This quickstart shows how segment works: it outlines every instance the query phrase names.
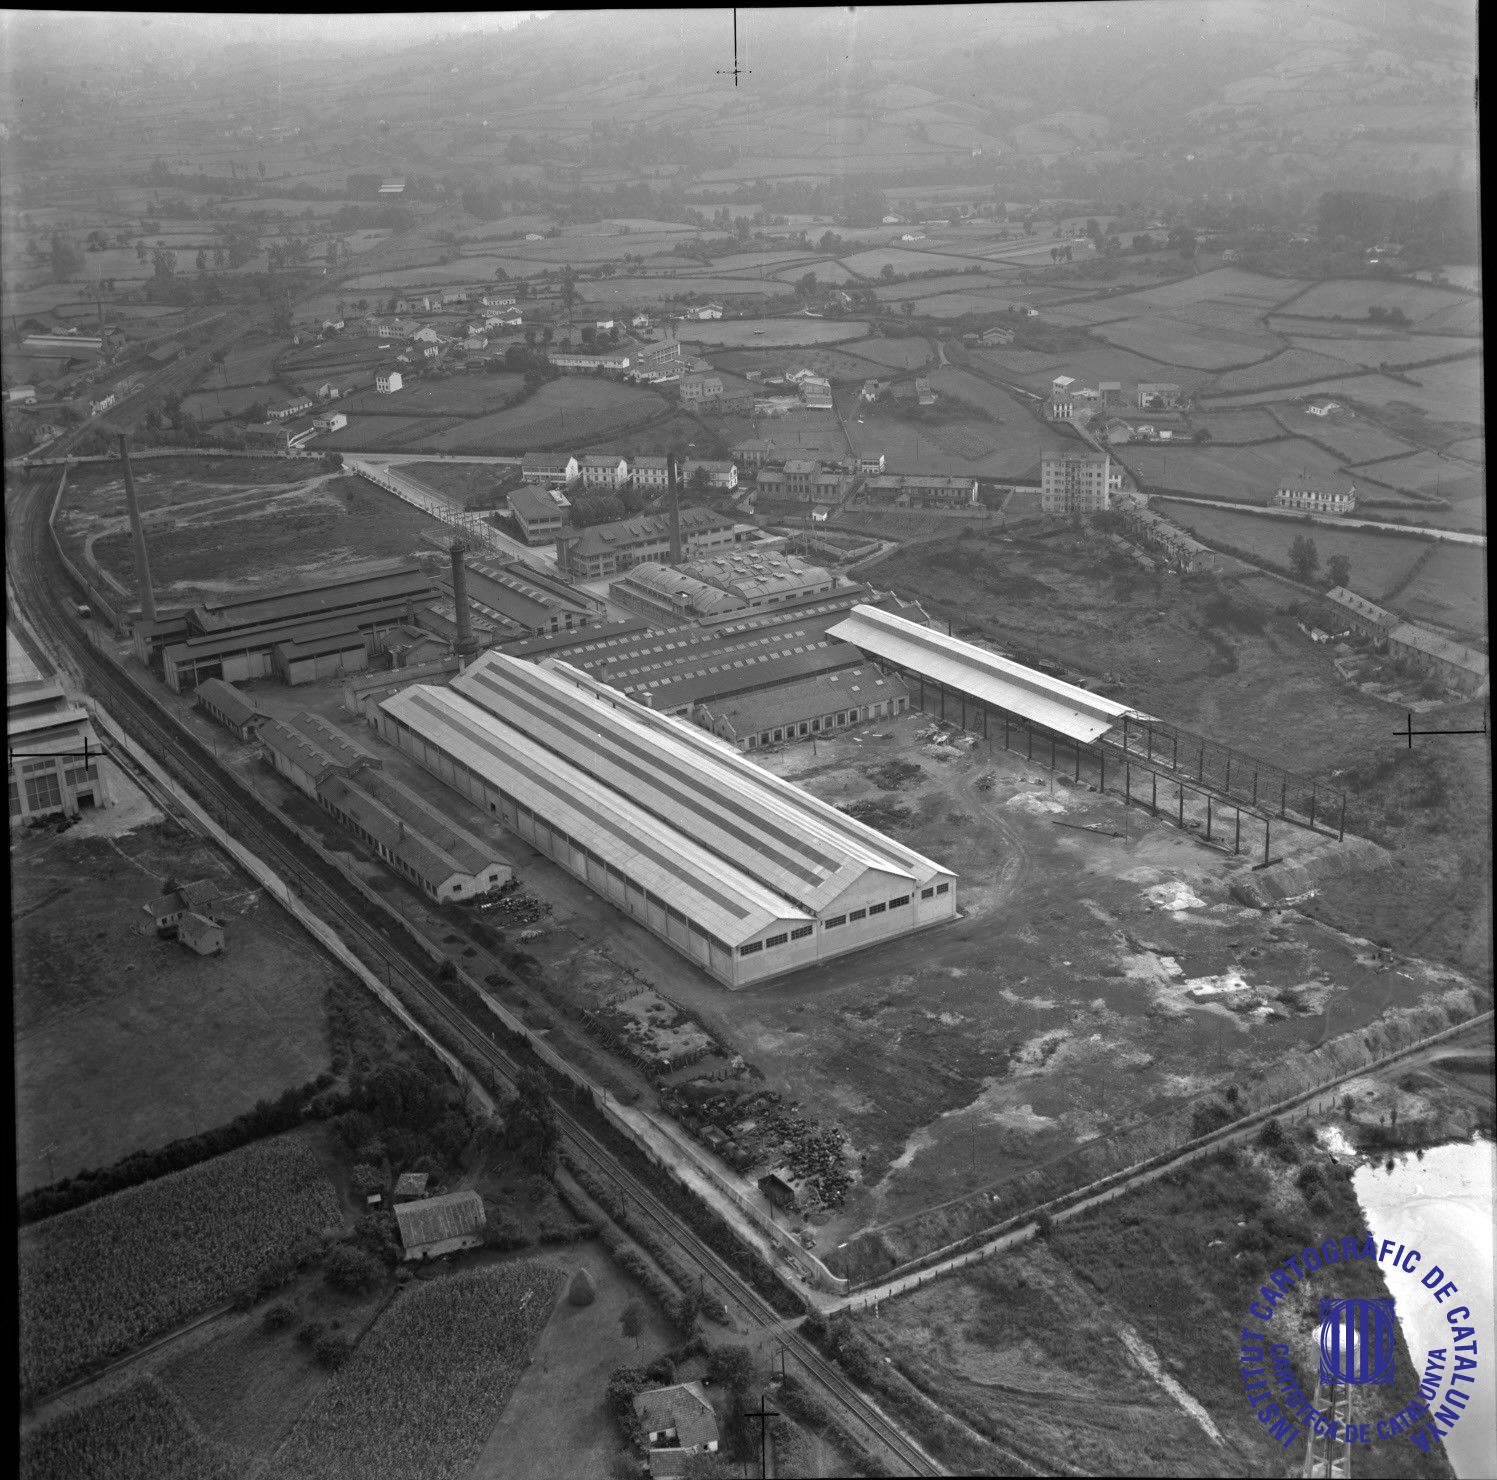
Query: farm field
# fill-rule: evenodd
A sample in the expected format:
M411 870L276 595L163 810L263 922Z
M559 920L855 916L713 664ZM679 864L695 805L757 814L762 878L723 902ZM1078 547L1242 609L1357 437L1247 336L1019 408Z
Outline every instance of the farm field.
M941 366L931 372L929 378L932 388L940 395L954 396L966 403L980 408L994 419L1007 425L1020 421L1033 422L1035 418L1028 408L1023 406L1004 390L966 371L950 366Z
M1038 392L1047 393L1056 374L1069 374L1094 387L1098 380L1111 379L1122 383L1125 402L1133 403L1135 386L1140 382L1170 381L1180 386L1183 392L1193 393L1212 379L1210 370L1160 365L1157 361L1142 357L1093 337L1084 345L1051 353L988 348L972 352L978 364L990 364L1003 378L1015 380Z
M1343 488L1353 481L1350 474L1340 471L1340 461L1313 443L1301 438L1256 446L1207 446L1131 443L1124 453L1145 485L1223 499L1269 504L1286 478L1302 476L1325 481L1332 488Z
M1197 326L1181 320L1160 318L1135 318L1122 323L1107 323L1097 327L1096 334L1106 341L1167 365L1210 370L1229 368L1265 358L1276 348L1276 342L1265 334L1253 334Z
M1294 348L1282 352L1254 365L1226 372L1213 381L1206 392L1209 396L1240 391L1248 391L1277 386L1296 386L1311 383L1325 378L1349 373L1353 368L1348 362L1301 348Z
M1304 318L1347 319L1367 319L1371 308L1399 309L1416 324L1425 326L1443 311L1480 305L1466 294L1403 280L1389 281L1369 278L1332 281L1317 283L1291 301L1276 300L1281 312Z
M683 300L689 295L722 299L732 295L756 294L770 299L789 298L793 291L792 284L772 278L684 275L667 277L619 278L579 283L577 291L582 302L607 305L643 303L668 304Z
M337 409L346 410L351 418L357 411L384 410L396 404L403 416L425 415L431 417L476 416L504 408L509 399L523 392L523 376L516 374L486 373L454 375L444 380L412 380L393 396L382 396L375 392L363 393L352 401L337 403Z
M919 242L906 245L895 245L858 252L840 259L848 269L864 278L877 278L885 266L892 266L896 273L919 272L932 269L952 269L956 264L952 255L922 250Z
M683 343L742 348L769 348L828 343L848 343L868 336L869 325L862 321L799 317L738 320L683 321L677 327L677 336Z
M1002 288L1006 286L1002 278L985 272L954 272L927 278L922 277L900 282L885 282L875 279L872 285L876 297L881 303L898 302L908 298L918 301L942 293Z
M220 368L211 372L216 380L221 375L224 386L237 386L275 380L276 361L292 347L289 340L285 340L230 350Z
M22 1434L18 1473L25 1480L234 1480L236 1471L229 1454L203 1436L177 1401L152 1377L129 1383L93 1403L68 1411Z
M255 403L267 404L286 399L290 393L286 387L278 382L266 382L222 389L214 384L215 376L208 383L210 388L195 391L183 397L182 406L187 413L205 424L242 415Z
M889 471L914 470L1016 480L1032 473L1037 483L1039 462L1045 450L1076 445L1075 439L1015 406L1013 415L1002 417L1000 425L977 419L937 425L908 421L874 410L867 411L863 425L851 417L845 425L856 453L884 454ZM962 434L967 433L998 449L974 461L963 454L970 449ZM989 394L1002 394L990 387ZM946 439L955 439L949 448Z
M1302 407L1287 404L1276 413L1283 423L1294 429L1303 423L1304 435L1328 446L1342 457L1349 466L1397 456L1414 450L1408 444L1365 419L1344 420L1311 417ZM1227 413L1234 417L1273 417L1274 413L1252 409Z
M18 1192L113 1163L135 1149L152 1149L248 1111L258 1100L307 1082L328 1066L323 993L343 975L274 903L252 888L212 846L157 823L112 836L27 837L14 848L12 888ZM138 907L167 877L216 879L226 894L219 912L227 922L228 952L219 960L202 959L176 943L134 934ZM83 900L95 929L80 930L77 913Z
M1290 334L1293 344L1304 350L1375 369L1384 363L1395 366L1454 353L1460 348L1459 342L1437 336L1396 334L1383 331L1360 335L1330 336L1319 337L1301 334Z
M776 274L777 279L792 284L809 272L820 282L840 285L854 280L854 274L837 260L821 260L785 269ZM737 259L723 259L714 265L722 267L723 261Z
M913 369L929 363L934 356L928 340L916 337L899 338L872 338L860 341L849 347L850 352L888 367L892 370Z
M266 1473L266 1480L355 1480L379 1473L420 1474L428 1480L456 1480L470 1471L547 1324L564 1281L559 1270L545 1263L522 1261L448 1273L416 1283L402 1293L298 1421Z
M989 292L967 290L948 292L922 297L917 300L919 311L923 314L940 316L945 315L988 314L1008 312L1009 308L1024 302L1005 289L1000 288Z
M1150 501L1164 514L1208 544L1218 541L1257 556L1287 572L1290 568L1289 551L1295 537L1306 536L1315 542L1323 566L1333 554L1345 554L1350 561L1350 587L1378 602L1408 574L1431 547L1427 540L1351 528L1343 530L1273 516L1261 517L1239 511L1210 509L1198 504L1184 504L1161 497Z
M316 450L361 449L403 449L429 432L436 432L450 425L451 417L435 416L372 414L355 406L339 406L349 417L348 425L334 432L320 435L315 439ZM382 401L389 405L389 397L381 397Z
M486 453L520 453L567 441L586 441L641 425L668 409L659 394L594 376L564 376L543 385L521 405L478 418L423 440L424 449Z
M22 1386L32 1393L45 1393L101 1362L224 1300L273 1261L289 1259L300 1244L342 1221L336 1197L318 1162L298 1139L280 1137L246 1146L187 1169L106 1197L23 1230L20 1237L19 1306Z
M1358 476L1397 487L1437 493L1457 501L1469 499L1481 492L1484 486L1484 474L1479 468L1429 451L1420 451L1404 456L1367 463L1357 469Z
M1209 430L1214 443L1228 445L1261 442L1285 436L1284 428L1268 410L1254 409L1225 412L1197 411L1194 416L1194 423Z
M1484 548L1441 543L1393 603L1396 609L1414 620L1452 628L1485 649L1490 640L1487 572Z

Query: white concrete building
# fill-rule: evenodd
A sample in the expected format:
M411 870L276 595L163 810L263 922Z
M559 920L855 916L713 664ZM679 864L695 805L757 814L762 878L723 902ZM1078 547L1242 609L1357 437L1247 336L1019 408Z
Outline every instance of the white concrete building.
M401 389L403 384L402 377L399 371L384 370L377 373L375 383L376 393L387 394L397 392Z

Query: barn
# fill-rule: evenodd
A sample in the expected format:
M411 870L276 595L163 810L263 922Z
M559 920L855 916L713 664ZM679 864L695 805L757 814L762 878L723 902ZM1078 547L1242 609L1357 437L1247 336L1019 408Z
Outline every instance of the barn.
M395 1204L394 1210L406 1260L430 1259L476 1247L482 1243L482 1231L487 1221L481 1196L471 1189L440 1196Z

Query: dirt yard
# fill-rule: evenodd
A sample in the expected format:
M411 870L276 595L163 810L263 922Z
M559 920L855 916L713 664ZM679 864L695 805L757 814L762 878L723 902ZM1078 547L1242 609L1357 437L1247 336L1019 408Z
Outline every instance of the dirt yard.
M210 846L158 821L114 838L40 832L12 847L14 1021L17 1082L18 1189L25 1190L216 1125L293 1085L303 1084L328 1067L323 991L343 975L280 910ZM184 883L199 878L218 879L226 892L227 950L221 958L200 958L178 942L139 935L134 929L138 904L159 894L167 876Z

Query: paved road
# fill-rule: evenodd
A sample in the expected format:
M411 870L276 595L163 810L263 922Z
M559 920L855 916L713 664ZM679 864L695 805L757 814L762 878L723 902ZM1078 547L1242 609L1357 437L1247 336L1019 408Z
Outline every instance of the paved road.
M1339 516L1323 516L1262 505L1155 492L1145 495L1151 499L1158 498L1173 502L1193 504L1209 508L1225 509L1296 520L1329 528L1364 528L1406 534L1418 534L1449 542L1483 546L1487 543L1486 536L1461 531Z

